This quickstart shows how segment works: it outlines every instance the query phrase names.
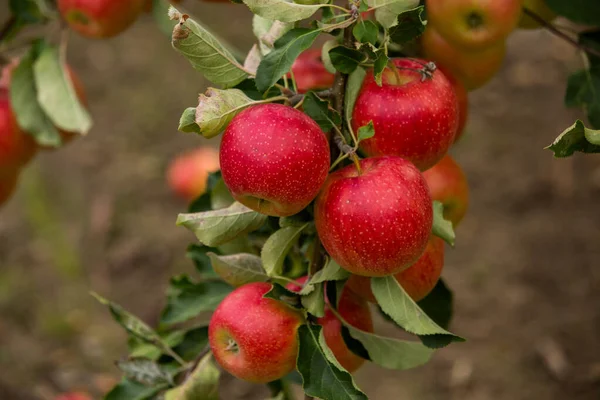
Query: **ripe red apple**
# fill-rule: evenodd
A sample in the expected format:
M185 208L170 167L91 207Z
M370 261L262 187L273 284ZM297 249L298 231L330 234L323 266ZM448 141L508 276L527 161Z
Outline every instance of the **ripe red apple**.
M449 69L442 65L438 65L439 70L443 72L443 73L453 86L455 93L457 97L459 112L459 119L457 133L454 140L455 144L462 136L468 119L468 111L469 107L468 102L468 95L467 91L465 87L454 75Z
M444 263L444 244L443 240L435 236L431 236L424 252L418 260L411 266L407 269L393 276L414 301L419 301L427 296L433 289L437 283L441 274ZM376 303L376 300L372 292L370 284L370 278L356 275L352 275L347 282L347 286L355 293L369 302Z
M328 143L324 134L318 125L308 116L294 108L278 104L271 103L249 107L232 119L223 136L220 149L220 160L223 179L235 199L248 207L264 214L275 216L289 216L302 210L315 198L327 176L330 163L330 155Z
M304 93L310 90L328 89L333 85L335 76L326 69L321 59L321 49L309 49L300 54L300 55L294 62L292 66L292 71L297 85L298 93Z
M408 159L421 170L429 169L444 156L452 144L457 132L459 113L457 99L451 84L443 74L438 71L434 71L431 78L424 78L421 72L428 61L415 59L402 58L394 60L397 74L388 67L383 74L383 85L379 86L375 81L372 71L368 73L363 83L354 108L352 124L355 131L372 121L375 129L375 137L361 142L360 147L369 156L395 155Z
M37 147L33 137L23 132L18 125L10 104L8 89L0 88L0 172L5 171L10 171L20 168L31 160L37 149Z
M450 43L457 47L472 50L480 50L492 47L505 40L508 35L515 29L521 15L522 0L426 0L428 23L437 30Z
M315 222L317 231L325 249L338 264L354 274L366 276L385 276L401 272L413 264L423 253L432 230L432 200L424 177L415 166L408 161L399 157L389 156L360 160L361 174L353 164L333 173L329 176L315 202Z
M143 10L145 4L145 0L58 0L57 4L60 14L73 30L84 36L92 38L108 38L116 35L127 29L136 19Z
M533 12L548 22L552 22L557 16L557 14L549 8L545 1L546 0L524 0L523 7ZM522 13L518 25L519 28L528 29L536 29L542 27L539 23L524 13Z
M216 149L209 147L203 147L185 153L180 155L170 163L167 175L168 184L175 193L184 199L188 201L194 200L204 193L206 189L207 180L209 173L219 171L219 153Z
M14 192L16 188L17 183L19 174L19 169L15 168L11 169L4 169L0 170L0 206L10 199Z
M474 90L486 84L498 71L501 67L503 63L506 51L506 45L504 41L499 42L491 47L477 51L468 51L455 47L445 40L435 29L428 27L425 31L421 38L422 50L425 57L434 61L447 69L464 85L467 90Z
M329 303L326 299L325 314L323 317L317 319L317 323L323 327L323 333L327 344L332 351L337 360L348 372L352 373L362 366L365 360L351 351L345 343L341 333L342 324L329 307ZM373 324L370 310L366 301L362 299L350 290L344 288L340 297L337 310L346 322L358 329L368 332L373 332ZM307 276L297 279L297 284L290 283L285 287L289 290L299 292L307 280Z
M429 186L433 200L438 200L444 204L444 217L452 222L455 228L460 223L467 211L469 202L469 188L465 173L452 157L447 155L437 164L423 174Z
M214 312L209 325L209 340L211 349L216 360L225 370L240 379L257 383L266 383L281 378L295 369L298 350L297 330L304 320L300 313L276 300L262 297L271 289L272 284L260 282L248 284L237 288L225 298Z
M92 400L92 399L87 393L79 392L74 392L72 393L68 393L62 394L56 397L55 400Z

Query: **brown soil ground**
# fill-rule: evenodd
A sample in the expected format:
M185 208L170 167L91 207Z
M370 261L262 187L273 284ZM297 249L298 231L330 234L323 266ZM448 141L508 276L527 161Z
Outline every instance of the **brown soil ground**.
M91 289L117 301L152 324L163 302L167 278L174 273L193 270L182 254L194 237L174 224L176 214L186 207L167 190L163 175L169 159L182 150L208 143L195 135L177 133L177 121L183 109L192 105L208 84L170 46L169 39L157 30L150 17L144 17L129 32L109 41L89 41L72 35L68 58L86 86L95 125L91 133L62 150L41 154L22 176L18 193L0 214L0 400L51 399L56 393L77 389L89 391L97 397L119 377L112 361L125 354L125 335L88 293ZM371 399L552 400L600 399L600 155L556 161L544 147L580 114L563 109L562 101L567 74L579 66L580 59L572 49L544 32L517 32L509 40L509 55L501 72L488 86L470 95L471 113L467 135L452 152L466 170L472 189L472 209L458 231L458 247L448 253L444 276L455 291L456 309L453 329L469 341L440 350L429 365L409 372L394 372L366 365L356 377ZM189 2L191 11L242 49L251 46L250 13L242 6ZM237 385L224 399L255 399L255 388ZM378 328L385 332L391 328L380 321ZM0 1L0 15L4 15L6 2Z

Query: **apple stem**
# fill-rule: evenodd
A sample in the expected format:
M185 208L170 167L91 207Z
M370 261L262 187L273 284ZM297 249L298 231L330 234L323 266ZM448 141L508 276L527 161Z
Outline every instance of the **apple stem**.
M362 169L360 165L360 161L358 155L357 157L356 153L352 153L350 156L358 172L359 177L361 174L362 176Z
M587 53L600 57L600 51L579 42L560 30L555 26L531 10L523 6L523 13L530 17L541 25L547 30L551 33L565 41L575 47Z

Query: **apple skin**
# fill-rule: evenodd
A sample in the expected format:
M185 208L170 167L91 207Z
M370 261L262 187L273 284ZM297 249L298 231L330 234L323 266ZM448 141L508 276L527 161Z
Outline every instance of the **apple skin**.
M226 185L235 199L253 210L272 216L289 216L301 211L316 197L327 176L330 164L330 149L325 135L317 124L305 114L293 108L279 104L270 103L249 107L233 118L223 136L220 149L220 161L223 179Z
M330 174L315 202L315 222L317 231L324 247L336 262L351 273L364 276L385 276L398 273L411 266L422 254L429 239L432 227L432 200L424 177L415 166L408 161L399 157L389 156L363 159L359 162L363 173L359 175L355 166L351 165Z
M216 149L209 147L203 147L185 153L178 156L170 163L167 175L168 184L175 193L185 200L191 201L197 198L205 192L209 173L215 172L219 170L219 153Z
M426 297L433 289L439 280L444 264L444 241L436 236L431 236L424 252L418 260L406 270L394 275L395 278L404 289L409 296L415 301L419 301ZM376 304L376 300L372 292L370 284L370 278L356 275L352 275L347 282L347 287L352 291L365 300Z
M360 148L369 156L395 155L408 159L421 170L426 170L439 161L446 153L454 141L458 127L459 113L457 98L451 83L441 72L435 71L431 79L422 80L422 74L415 70L421 70L428 61L404 58L394 60L401 82L398 82L392 70L388 67L383 74L383 86L378 86L374 79L372 70L368 73L363 83L354 107L352 124L355 131L372 121L375 129L375 137L360 142Z
M549 8L545 1L546 0L524 0L523 7L527 8L548 22L552 22L557 16L557 14ZM524 13L522 13L517 27L524 29L537 29L542 27L539 23L528 16Z
M454 140L455 144L462 136L468 119L469 111L468 97L468 93L465 87L454 75L451 71L442 65L436 65L439 69L450 82L454 89L457 98L459 111L459 117L457 133Z
M523 0L426 0L426 5L429 25L437 30L447 41L455 46L468 50L480 50L491 47L505 40L516 27L520 17Z
M0 170L0 206L7 202L12 196L16 188L19 175L20 171L16 168L12 169L8 169Z
M448 155L432 168L423 174L429 186L433 200L438 200L444 204L444 217L452 222L455 228L461 222L466 213L469 203L469 188L465 173L452 157Z
M247 284L236 289L227 296L216 309L209 324L209 343L216 361L228 372L240 379L256 383L265 383L279 379L291 372L295 368L298 349L297 330L303 322L303 317L299 312L276 300L262 297L271 289L272 284L260 282ZM233 343L237 348L229 349Z
M504 41L499 42L495 45L479 51L466 51L453 46L442 37L439 32L429 26L425 31L421 38L422 50L425 58L432 60L451 72L465 87L469 91L477 89L489 82L496 74L502 66L506 52L506 45Z
M68 393L62 394L56 397L55 400L92 400L92 399L88 394L81 392L74 392L72 393Z
M31 160L37 151L37 146L32 136L25 133L19 127L10 104L9 94L7 88L0 88L0 172L10 171L21 168Z
M71 29L86 37L99 39L112 37L122 32L135 22L139 14L143 11L145 4L145 0L57 0L58 9L63 19L67 22Z
M323 333L327 344L332 351L338 362L350 373L354 372L363 365L366 360L352 352L345 343L341 332L342 326L341 322L330 309L330 304L326 298L325 313L323 317L317 319L317 323L323 327ZM367 302L352 291L344 287L341 294L337 310L346 322L358 329L372 333L373 331L373 325L371 313ZM291 283L285 286L288 290L299 292L309 277L305 276L296 280L297 284Z
M301 53L299 57L294 62L291 68L296 82L297 88L299 93L304 93L310 90L326 89L333 86L335 75L327 71L321 59L321 49L310 49Z

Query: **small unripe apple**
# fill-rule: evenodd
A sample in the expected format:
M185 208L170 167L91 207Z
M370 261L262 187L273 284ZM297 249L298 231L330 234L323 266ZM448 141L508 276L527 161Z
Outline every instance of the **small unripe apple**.
M426 297L433 289L439 280L444 264L444 241L436 236L432 236L427 244L425 251L417 261L407 269L393 276L414 301L419 301ZM369 278L356 275L352 275L347 282L347 286L355 293L369 302L376 303L376 300L371 289Z
M298 349L297 330L303 322L303 317L299 312L276 300L262 297L272 288L271 283L250 283L235 289L222 301L213 314L209 326L209 340L211 349L216 360L225 370L240 379L256 383L265 383L279 379L291 372L295 368Z
M467 211L469 202L469 188L465 173L452 157L447 155L437 164L423 174L429 186L433 200L438 200L444 204L444 217L452 222L455 228L460 223Z
M73 30L84 36L92 38L107 38L112 37L122 32L135 22L138 16L143 10L145 4L145 0L58 0L57 3L58 10L63 18Z
M335 75L327 71L321 59L321 49L309 49L300 54L300 55L294 62L292 66L292 71L296 82L297 88L299 93L304 93L310 90L328 89L334 84Z
M168 184L175 193L187 201L191 201L197 198L205 192L209 173L215 172L219 170L219 153L216 149L209 147L203 147L185 153L178 156L170 163L167 175Z
M68 393L62 394L56 397L55 400L92 400L92 399L87 393L79 392L74 392L72 393Z
M522 0L426 0L426 6L429 26L435 28L450 43L457 47L469 50L482 50L494 46L503 41L515 29L521 15Z
M28 135L20 129L15 118L10 102L8 90L4 88L0 88L0 172L18 169L28 163L37 151L37 146L32 136Z
M469 106L468 101L468 93L465 87L462 82L457 79L451 71L441 64L437 66L443 73L453 86L457 99L458 103L459 113L459 119L457 133L454 140L455 144L462 136L468 119Z
M432 27L428 27L425 31L421 38L422 50L425 57L434 61L450 71L465 87L468 90L474 90L481 87L493 78L501 67L505 57L506 49L506 45L504 41L498 43L482 50L474 51L468 51L460 49L452 45L448 42Z
M371 71L366 75L354 107L352 124L355 131L372 121L375 129L375 137L360 142L360 147L368 156L394 155L408 159L421 170L429 169L444 156L454 141L457 131L459 116L457 97L451 84L442 72L434 71L428 78L423 72L427 61L415 59L402 58L393 60L396 70L388 67L383 73L381 87L377 84Z
M352 164L329 175L315 203L315 222L317 231L324 247L333 259L342 267L354 274L366 276L385 276L398 273L411 266L422 254L430 237L432 226L432 201L425 178L412 163L399 157L391 156L364 159L360 161L361 172Z
M220 161L223 179L235 200L260 213L275 216L288 216L297 213L303 209L315 198L327 176L330 163L329 145L324 134L318 125L307 115L293 108L279 104L270 103L249 107L232 119L223 136L220 149Z
M523 7L533 12L548 22L552 22L557 16L557 15L553 10L549 8L545 1L546 0L524 0ZM527 15L523 12L519 21L518 27L524 29L534 29L541 28L542 25Z
M342 323L331 310L328 300L326 298L325 315L317 319L317 323L323 327L323 333L327 344L340 364L350 373L354 372L364 364L365 360L351 351L344 341L342 334ZM371 312L367 303L352 291L344 288L340 297L337 310L344 320L356 328L368 332L373 332L373 325ZM285 287L289 290L299 292L307 280L307 276L297 279L297 284L290 283Z
M19 169L16 168L12 169L6 169L0 170L0 207L11 198L16 188L17 183L19 174Z

